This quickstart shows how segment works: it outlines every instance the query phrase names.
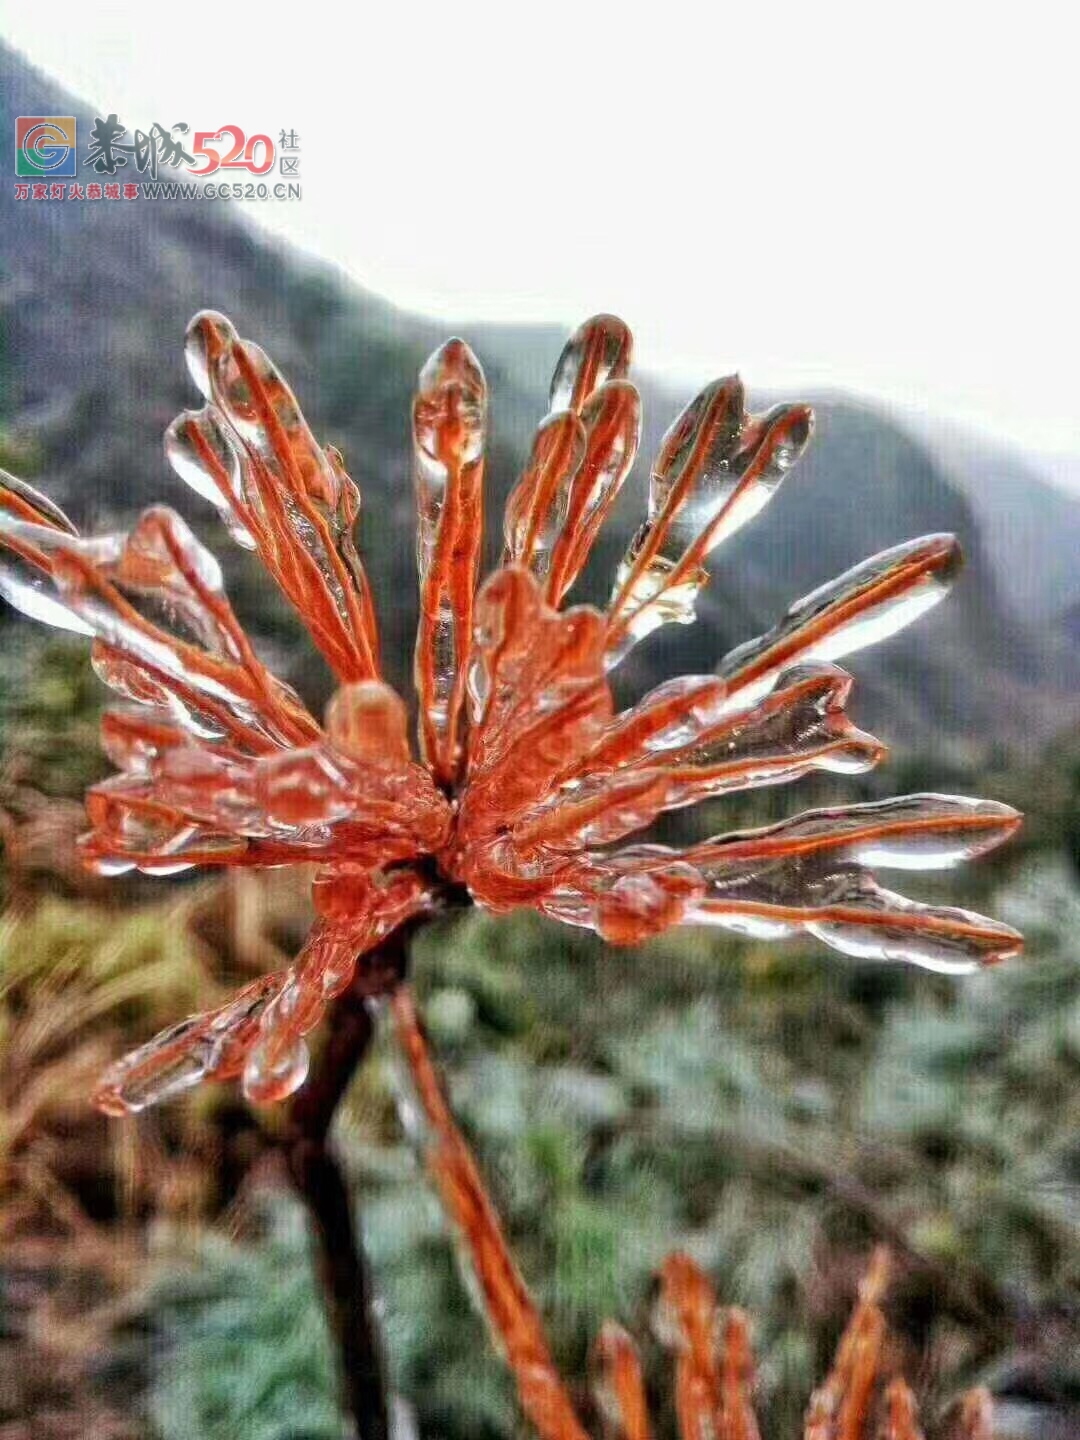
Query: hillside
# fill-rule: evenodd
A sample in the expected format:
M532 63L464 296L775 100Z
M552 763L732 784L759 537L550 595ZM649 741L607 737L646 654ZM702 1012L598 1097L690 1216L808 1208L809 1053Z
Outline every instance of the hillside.
M184 325L198 307L217 307L274 356L294 385L318 434L341 447L366 499L362 535L398 680L402 680L415 613L406 425L412 377L446 328L401 312L326 267L284 250L245 223L238 209L192 202L107 204L15 203L10 183L0 193L0 426L43 486L84 525L124 521L149 501L166 497L208 534L215 532L209 512L172 477L161 455L161 431L180 407L194 402L179 352ZM766 515L725 550L697 627L641 648L630 679L650 684L677 668L708 668L728 646L766 626L792 598L881 547L929 530L954 529L964 541L969 568L950 604L872 658L859 657L859 720L920 748L950 738L965 750L1001 742L1027 747L1068 723L1080 693L1080 647L1065 617L1080 600L1080 577L1067 561L1080 539L1080 504L987 443L977 455L978 484L946 438L906 428L867 403L829 396L819 401L819 432L809 457ZM531 427L543 411L547 377L562 340L554 329L462 325L486 365L493 392L494 431L489 493L493 509L511 486ZM11 134L14 115L68 111L93 118L11 53L0 48L0 133ZM302 683L320 683L299 664L294 629L233 550L233 590L275 656ZM642 504L646 472L640 464L625 496L587 592L598 595ZM646 456L684 399L645 375ZM755 390L757 405L775 398Z

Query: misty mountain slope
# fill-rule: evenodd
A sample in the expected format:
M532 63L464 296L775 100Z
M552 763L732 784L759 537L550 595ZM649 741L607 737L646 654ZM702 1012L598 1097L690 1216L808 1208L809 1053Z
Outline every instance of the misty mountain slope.
M328 267L286 250L247 225L234 207L190 202L16 203L9 185L0 190L0 426L29 454L34 477L82 524L119 523L153 500L175 504L223 554L238 607L280 664L302 685L326 684L297 643L296 627L261 573L225 540L208 507L173 477L162 457L161 432L180 408L197 403L182 364L181 339L190 314L206 305L223 310L281 364L319 437L339 445L365 496L360 536L378 598L391 679L406 681L416 612L407 426L411 391L418 366L450 328L398 311ZM809 454L764 515L720 552L698 625L651 638L626 667L634 684L652 684L679 669L709 669L726 649L769 625L791 600L874 551L929 530L956 530L970 561L952 599L905 635L856 660L859 722L919 745L943 734L969 747L998 742L1030 744L1065 725L1080 696L1080 651L1038 590L1014 585L1009 532L985 487L965 486L928 445L867 404L827 397L818 407L819 431ZM546 384L563 336L554 328L483 325L460 327L482 357L492 389L489 559L498 552L496 509L513 482L532 429L546 407ZM93 116L0 47L0 129L11 135L15 114L75 112L86 126ZM639 463L581 593L602 599L615 561L641 515L648 469ZM1063 511L1037 483L1016 540L1030 553L1044 530L1063 535L1080 522L1080 503ZM686 399L646 375L641 380L646 416L645 457ZM775 400L747 377L757 409ZM989 446L983 470L994 473L997 452Z
M1049 481L1023 455L941 417L906 417L899 422L927 446L950 480L958 484L978 512L989 554L1004 595L1021 615L1039 618L1051 626L1080 596L1080 490L1067 488L1067 475L1055 465L1046 472L1056 477Z
M737 536L717 557L713 581L700 606L701 624L666 640L675 668L707 668L725 648L756 632L786 604L874 552L934 529L955 532L963 543L967 564L949 600L907 631L873 651L854 656L849 663L859 679L855 705L859 720L889 736L917 739L933 726L948 734L1015 739L1019 723L1038 724L1036 692L1062 689L1043 636L1011 613L1001 599L976 512L925 452L871 408L830 398L814 403L819 427L810 451L759 521Z

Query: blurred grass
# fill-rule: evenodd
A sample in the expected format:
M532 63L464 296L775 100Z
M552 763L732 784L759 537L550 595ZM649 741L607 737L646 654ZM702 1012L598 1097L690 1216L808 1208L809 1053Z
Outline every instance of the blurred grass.
M46 897L23 913L9 909L0 920L0 1164L0 1234L11 1235L43 1226L46 1212L62 1231L82 1231L94 1219L116 1219L124 1205L137 1205L130 1174L131 1127L111 1126L88 1106L89 1094L106 1064L125 1048L209 1001L221 989L211 976L209 954L190 928L194 896L120 914L92 902ZM168 1129L182 1131L183 1120Z
M654 1266L674 1245L688 1248L715 1276L721 1296L755 1314L767 1433L792 1433L845 1315L861 1260L873 1240L886 1237L902 1257L891 1317L934 1404L944 1404L959 1385L987 1377L1006 1405L1077 1416L1080 1267L1080 903L1075 850L1080 830L1080 761L1075 737L1065 737L1033 772L942 776L932 757L910 759L889 786L985 790L1020 803L1033 818L1012 857L949 877L948 892L1020 927L1030 938L1024 961L959 982L891 967L872 967L802 946L754 946L687 931L623 952L525 914L503 922L476 915L429 930L416 947L416 986L461 1119L481 1158L566 1374L583 1376L587 1346L610 1314L644 1332ZM84 1104L101 1064L292 949L305 925L302 876L88 885L74 865L75 795L101 771L94 728L101 695L67 645L52 642L0 655L5 912L0 927L0 1231L10 1247L31 1238L46 1244L58 1273L91 1255L127 1298L86 1384L101 1387L115 1356L135 1350L141 1380L140 1425L163 1440L280 1440L338 1435L329 1360L302 1224L253 1120L229 1091L205 1091L130 1124L107 1124ZM384 1325L395 1386L413 1408L420 1433L462 1440L519 1434L514 1398L465 1292L435 1207L399 1134L390 1055L381 1047L352 1090L338 1129L385 1308ZM21 1320L0 1348L30 1344Z
M87 785L105 776L109 769L98 742L98 725L108 695L88 664L85 646L77 637L46 632L31 642L0 646L0 736L5 784L26 784L46 796L79 800ZM11 639L11 623L5 619L2 629Z
M1059 1404L1080 1399L1074 1302L1079 1282L1080 968L1061 941L1080 917L1080 898L1063 866L1041 859L1007 882L995 898L997 910L1016 922L1034 906L1044 920L1029 961L964 982L842 963L822 953L717 943L686 932L624 954L526 916L499 922L475 916L422 939L415 977L461 1121L474 1141L567 1375L585 1374L587 1346L611 1314L645 1330L654 1267L673 1246L687 1247L715 1276L721 1295L754 1313L768 1433L791 1434L837 1335L863 1254L883 1231L902 1259L891 1318L938 1406L963 1385L1016 1369ZM421 1435L509 1436L519 1428L506 1378L468 1302L435 1207L400 1139L393 1113L393 1057L382 1047L352 1092L338 1135L355 1179L366 1243L386 1302L385 1329L396 1388L415 1406ZM245 1300L209 1307L194 1328L177 1326L155 1389L155 1415L166 1440L181 1436L189 1413L226 1415L197 1434L288 1436L304 1409L309 1374L326 1341L312 1320L307 1348L294 1354L288 1313L273 1300L273 1274L306 1274L303 1233L279 1194L273 1239L240 1253L266 1277L245 1280L243 1294L268 1286L265 1327L284 1326L279 1344L270 1343ZM227 1290L231 1264L211 1236L190 1273ZM292 1419L278 1420L249 1389L258 1379L295 1397ZM295 1312L306 1317L313 1293L306 1287ZM154 1303L169 1310L167 1281Z

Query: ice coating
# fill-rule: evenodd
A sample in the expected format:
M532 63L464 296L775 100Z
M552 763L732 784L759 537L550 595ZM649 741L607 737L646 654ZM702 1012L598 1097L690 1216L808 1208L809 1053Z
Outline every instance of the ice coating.
M738 863L794 854L804 860L825 855L839 860L896 869L945 869L987 852L1007 839L1017 829L1021 818L1013 808L1002 803L938 794L916 794L860 804L811 810L763 829L730 834L694 847L691 852L697 863Z
M186 355L190 373L207 402L202 410L181 413L166 432L166 456L180 477L216 506L239 544L257 550L265 567L303 618L312 637L341 682L359 681L379 674L378 635L370 592L353 536L361 499L336 450L317 444L288 385L259 346L241 339L226 318L208 310L195 317L188 328Z
M548 600L557 606L580 574L605 520L636 458L640 435L640 398L635 387L626 380L612 380L595 390L580 410L585 433L585 455L571 482L565 523L554 548L546 592Z
M1009 806L929 794L828 810L811 811L763 830L734 833L689 849L685 856L707 881L706 893L691 906L691 918L764 938L784 938L802 930L846 954L866 959L901 960L944 973L961 973L1014 956L1022 946L1021 937L1010 928L963 909L918 903L880 887L867 868L940 869L986 852L1012 835L1020 818Z
M420 586L420 615L413 672L420 706L420 741L422 753L440 782L454 779L460 760L459 714L462 704L472 631L472 611L478 571L483 521L483 482L487 400L486 382L478 362L465 342L453 338L432 355L421 370L413 410L413 449L417 515L417 558Z
M348 888L348 918L317 920L300 954L296 957L283 983L261 1016L258 1036L246 1056L242 1080L244 1093L255 1104L275 1103L298 1088L306 1075L308 1060L306 1037L319 1023L329 1003L351 985L359 959L404 922L423 912L434 901L430 884L416 873L405 870L369 878L329 871L319 878L320 904L325 911L336 911L338 897L331 892L342 883Z
M772 629L730 651L717 666L733 700L743 703L766 690L778 672L798 661L835 661L890 637L935 606L947 593L963 561L956 537L939 533L904 542L865 561L793 603Z
M53 627L88 637L93 636L93 629L66 601L54 578L52 559L54 531L51 526L23 518L13 518L13 510L5 506L0 515L0 544L4 545L0 559L0 594L13 607L29 618Z
M665 723L668 697L656 691L648 698L640 721L621 716L582 765L565 778L562 787L516 823L513 834L518 843L550 843L557 835L562 843L606 844L648 824L662 811L681 808L719 795L761 786L792 782L815 769L857 774L880 762L885 752L880 742L852 725L844 709L853 681L837 667L804 666L785 673L768 696L749 710L733 712L725 706L722 682L702 683L693 695L695 722L677 728Z
M351 983L358 961L396 927L423 911L432 901L431 887L413 872L404 871L366 880L360 888L350 886L350 912L347 920L319 917L302 949L289 969L259 978L222 1007L187 1019L166 1030L113 1065L103 1077L94 1101L109 1114L135 1113L204 1081L242 1078L244 1092L254 1104L279 1102L302 1084L308 1069L307 1035L320 1022L326 1006ZM319 886L332 888L341 875L329 873L320 878ZM335 903L322 894L324 906L333 912Z
M109 721L108 741L126 772L91 787L86 801L93 831L83 842L84 852L98 869L123 864L160 873L162 861L210 864L270 864L379 857L385 862L412 858L440 848L450 831L450 809L426 771L394 747L357 753L339 747L330 735L310 746L253 757L225 749L194 746L171 729L141 729L134 716Z
M325 721L328 740L352 759L379 764L408 763L410 758L407 729L408 717L404 702L389 685L377 680L341 687L328 704Z
M559 871L536 903L541 912L572 926L591 929L613 945L632 945L683 923L704 894L704 878L675 851L658 846L641 846L613 852L590 851Z
M961 973L1011 957L1022 947L1021 937L1010 928L966 910L911 901L879 886L868 867L939 869L986 852L1013 834L1020 820L1011 807L947 796L917 795L881 802L809 812L759 831L734 832L679 851L647 843L619 849L597 849L642 816L634 810L642 801L633 777L621 776L622 801L589 817L592 827L569 836L515 827L512 840L485 858L493 874L497 855L508 894L515 879L532 904L565 923L592 928L614 944L633 943L683 921L717 925L760 939L787 939L802 931L847 954L866 959L899 960L948 973ZM658 796L645 794L645 805L659 805Z
M755 938L776 940L790 937L801 930L847 955L861 959L905 962L943 974L963 974L1017 955L1022 939L1010 928L962 908L926 905L880 887L867 872L852 866L826 870L808 879L791 863L775 865L766 873L717 878L710 886L705 897L688 908L688 920L709 923Z
M135 1114L151 1105L174 1096L204 1080L233 1078L257 1035L263 1013L285 981L283 972L264 976L235 995L225 1006L181 1021L114 1064L103 1077L94 1098L99 1108L112 1115Z
M504 523L504 564L523 564L540 578L546 577L551 564L552 550L566 522L571 486L585 456L586 434L581 418L569 410L546 417L537 429L527 465L515 489L507 500Z
M103 679L126 697L170 712L196 734L216 729L241 747L257 751L310 738L318 729L295 695L273 678L258 661L225 596L219 566L176 514L162 507L145 512L131 533L84 539L54 529L0 516L0 544L35 576L6 597L35 617L95 637L95 662ZM49 615L39 613L40 596L49 601Z
M412 418L421 614L414 659L421 746L411 753L407 701L382 681L372 598L352 538L361 500L336 449L318 444L275 365L223 317L207 310L188 327L187 364L206 404L176 419L165 440L172 466L221 516L293 603L338 681L321 726L294 691L267 671L228 602L220 565L175 512L155 506L127 530L82 538L58 508L27 484L0 471L0 592L26 614L90 638L92 666L122 702L103 718L102 745L118 772L89 789L82 858L102 874L171 874L194 867L311 865L316 924L292 966L149 1043L112 1073L99 1098L108 1109L140 1108L206 1079L239 1078L254 1101L280 1100L304 1081L308 1035L353 977L389 985L399 971L374 955L397 926L470 900L498 914L524 907L628 946L687 922L719 926L760 938L812 937L850 956L960 972L1016 954L1022 941L1010 928L961 908L912 900L882 885L876 871L951 868L1005 841L1019 822L1009 807L954 796L922 795L807 811L777 824L676 847L653 843L648 828L666 812L823 771L843 777L882 762L886 747L851 720L852 677L834 662L898 631L943 597L960 564L955 537L929 534L872 557L794 603L773 627L724 656L716 674L674 676L616 714L608 674L636 641L667 622L689 622L714 548L759 513L811 439L812 412L797 403L752 416L737 376L708 385L670 426L651 470L647 516L625 556L608 610L565 605L635 460L641 423L639 394L628 377L632 340L623 321L599 314L577 329L558 358L545 417L505 510L503 565L480 581L487 390L480 364L462 340L447 341L420 371ZM611 1337L605 1392L627 1433L640 1433L630 1351ZM735 1325L729 1355L743 1354Z
M613 315L599 314L586 321L570 336L556 364L549 394L549 411L554 414L565 409L579 414L594 391L608 381L624 379L629 371L633 349L632 335L624 322Z
M651 472L647 519L634 538L618 571L609 611L612 657L620 659L633 644L666 622L689 623L695 618L696 596L708 578L703 564L714 549L760 512L802 454L812 434L813 414L805 405L783 405L758 418L746 413L744 388L737 376L708 385L668 429Z
M662 759L664 752L687 745L700 738L707 728L726 712L727 685L717 677L687 675L663 682L632 707L620 713L605 729L598 744L587 756L588 767L594 769L615 768L656 755ZM583 766L568 767L568 774Z
M612 703L603 668L604 622L599 612L582 606L561 613L546 604L532 575L526 570L506 568L487 581L478 601L474 666L471 682L473 725L467 775L462 792L457 830L463 843L484 838L543 795L569 755L589 747L611 715Z
M165 454L172 468L193 490L217 509L233 539L245 549L258 549L255 537L239 517L249 507L245 491L245 468L241 449L225 424L222 416L210 405L201 410L184 412L172 422L165 435Z
M60 508L44 495L25 482L0 467L0 509L17 519L62 530L73 536L77 534L76 528Z
M836 666L804 665L782 673L764 699L746 709L732 710L726 699L718 701L710 718L701 723L694 735L660 749L654 744L643 754L620 761L638 766L661 763L677 772L689 795L715 794L756 785L790 782L814 768L843 773L861 773L884 759L885 750L879 741L853 725L846 711L853 678Z
M614 316L599 315L586 322L569 340L556 366L550 390L550 410L536 432L529 463L507 503L504 522L506 546L502 563L523 563L543 580L546 599L557 606L582 570L598 534L635 460L640 434L640 396L626 377L633 343L626 325Z

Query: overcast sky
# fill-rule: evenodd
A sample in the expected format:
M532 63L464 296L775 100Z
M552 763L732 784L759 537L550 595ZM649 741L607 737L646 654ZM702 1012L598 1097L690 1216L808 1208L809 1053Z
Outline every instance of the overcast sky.
M4 36L73 91L132 126L187 120L194 131L235 122L249 133L294 128L301 137L303 200L258 207L258 220L404 306L452 318L574 321L598 309L618 310L633 326L642 364L703 377L738 368L751 386L839 386L941 411L1036 449L1080 453L1077 407L1077 145L1075 55L1058 5L741 5L657 0L638 14L633 4L362 4L334 9L303 0L263 6L53 3L7 7Z

